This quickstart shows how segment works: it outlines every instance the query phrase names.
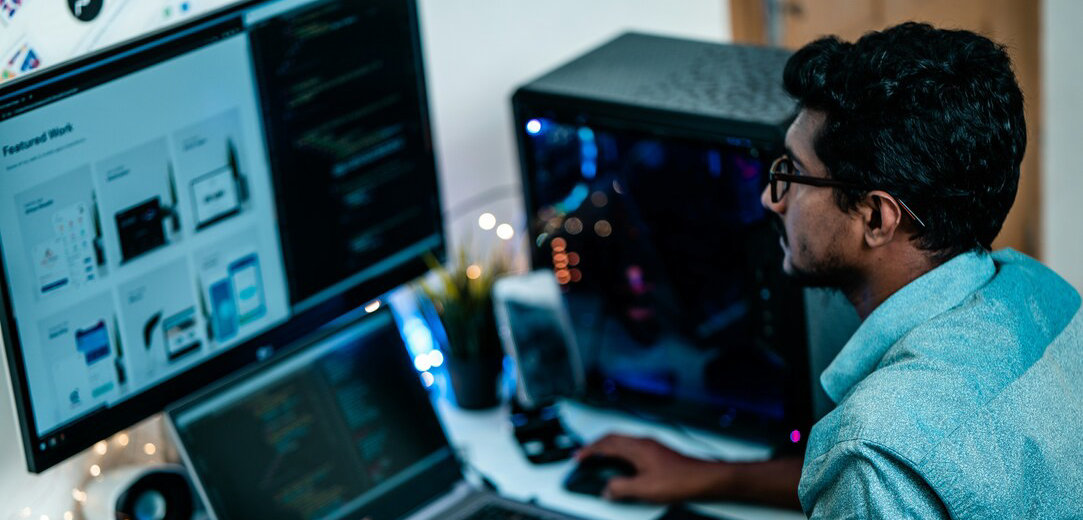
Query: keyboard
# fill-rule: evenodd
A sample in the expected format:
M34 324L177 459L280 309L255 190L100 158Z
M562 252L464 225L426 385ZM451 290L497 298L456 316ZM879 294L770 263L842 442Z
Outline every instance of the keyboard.
M509 509L495 504L486 504L469 516L463 520L547 520L543 517Z

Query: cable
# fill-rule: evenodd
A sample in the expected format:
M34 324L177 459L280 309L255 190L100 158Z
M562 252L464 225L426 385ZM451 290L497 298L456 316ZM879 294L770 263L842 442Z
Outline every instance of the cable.
M492 187L479 193L469 197L444 211L443 216L447 218L456 218L469 211L475 210L483 205L508 198L515 195L521 194L521 187L519 183L510 183Z

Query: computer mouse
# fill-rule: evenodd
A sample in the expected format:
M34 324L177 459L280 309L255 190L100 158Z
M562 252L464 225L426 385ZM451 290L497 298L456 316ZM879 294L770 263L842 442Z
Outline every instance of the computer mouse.
M581 460L578 464L566 477L563 484L565 489L572 492L597 496L601 495L610 479L614 477L628 477L636 475L636 469L632 463L622 458L596 455L592 455Z

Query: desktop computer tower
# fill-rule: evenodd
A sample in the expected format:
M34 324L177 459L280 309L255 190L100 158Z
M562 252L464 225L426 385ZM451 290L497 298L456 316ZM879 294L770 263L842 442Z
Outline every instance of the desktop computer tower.
M512 99L533 268L552 268L561 286L587 373L586 400L780 444L800 443L811 423L806 320L802 290L782 273L782 255L773 215L759 203L771 162L782 153L785 133L797 107L781 86L788 50L695 41L628 32L518 88Z

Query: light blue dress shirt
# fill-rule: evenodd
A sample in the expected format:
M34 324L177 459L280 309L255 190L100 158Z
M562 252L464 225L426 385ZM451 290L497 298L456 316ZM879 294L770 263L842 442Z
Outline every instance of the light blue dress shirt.
M1083 314L1078 293L1058 275L1025 255L1009 250L991 254L975 252L959 255L895 292L867 318L821 376L821 384L838 406L815 425L810 434L799 491L802 507L811 518L953 518L968 519L1083 518Z

